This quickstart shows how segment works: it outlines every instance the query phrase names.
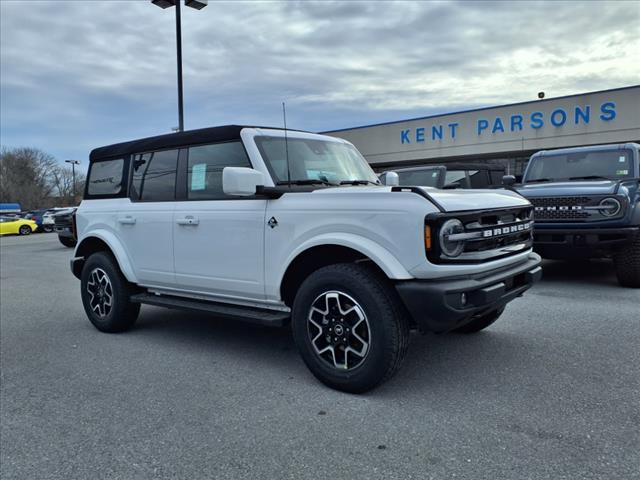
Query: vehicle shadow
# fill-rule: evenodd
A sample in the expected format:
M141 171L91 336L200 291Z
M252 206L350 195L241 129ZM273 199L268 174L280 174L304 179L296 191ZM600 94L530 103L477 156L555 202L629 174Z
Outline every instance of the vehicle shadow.
M608 285L617 286L618 284L613 263L611 260L603 259L584 259L571 261L557 260L543 260L543 284L552 283L570 283L578 285Z
M399 374L388 383L366 395L372 398L397 397L398 393L405 395L411 392L418 395L433 394L440 389L468 388L470 384L493 385L496 379L496 370L505 371L505 366L516 365L514 369L507 368L509 378L503 380L509 384L517 382L521 374L517 367L526 352L535 357L535 342L512 333L488 330L476 335L422 335L413 331L407 357ZM158 342L172 348L180 348L205 355L231 357L243 362L278 370L283 379L295 377L300 386L320 385L307 370L297 352L289 327L273 328L244 323L233 319L215 317L207 314L168 310L152 307L143 307L141 318L130 334L144 336L146 341Z
M298 373L304 367L298 356L290 327L276 328L247 323L240 320L203 313L168 309L143 305L139 320L128 335L140 335L145 337L145 341L157 342L173 348L181 348L205 354L237 356L247 362L254 362L258 365L272 364L274 368L282 369L284 375L290 375L293 368Z

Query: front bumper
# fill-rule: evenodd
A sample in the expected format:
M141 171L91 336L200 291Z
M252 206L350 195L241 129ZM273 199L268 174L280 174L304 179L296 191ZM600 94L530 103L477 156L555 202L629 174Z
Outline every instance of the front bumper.
M590 256L598 252L606 252L632 241L635 235L640 234L640 227L636 226L630 227L606 228L541 228L536 224L534 231L534 249L546 258L562 258Z
M395 287L406 307L421 332L445 332L459 327L470 321L473 317L499 308L522 294L541 278L542 273L540 256L532 252L526 261L517 265L456 279L420 280L399 281ZM463 304L463 293L467 303Z

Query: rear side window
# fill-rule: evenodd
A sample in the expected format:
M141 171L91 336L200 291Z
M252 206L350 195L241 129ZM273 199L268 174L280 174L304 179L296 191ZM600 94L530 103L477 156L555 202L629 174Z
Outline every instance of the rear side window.
M109 160L94 162L91 164L88 181L87 193L92 196L112 196L121 193L123 185L124 159Z
M191 200L201 200L224 199L229 197L223 193L222 182L222 172L224 167L251 167L250 162L241 142L227 142L218 144L199 146L189 148L188 160L187 191L187 198Z
M133 159L132 190L132 198L136 200L145 201L171 201L175 200L176 176L178 156L178 150L166 150L168 151L153 152L135 155Z

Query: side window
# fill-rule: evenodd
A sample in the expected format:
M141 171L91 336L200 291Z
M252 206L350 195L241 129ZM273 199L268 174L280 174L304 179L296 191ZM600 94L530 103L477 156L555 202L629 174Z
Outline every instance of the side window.
M230 198L223 193L222 182L222 172L224 167L250 167L251 165L241 142L228 142L224 143L193 147L189 148L188 160L187 191L187 198L191 200L205 200Z
M98 161L91 164L88 181L87 193L92 196L109 195L116 195L122 192L123 181L124 159L113 159L115 160Z
M142 201L173 201L175 197L176 176L178 155L178 150L163 151L134 155L133 160L132 191L133 198Z

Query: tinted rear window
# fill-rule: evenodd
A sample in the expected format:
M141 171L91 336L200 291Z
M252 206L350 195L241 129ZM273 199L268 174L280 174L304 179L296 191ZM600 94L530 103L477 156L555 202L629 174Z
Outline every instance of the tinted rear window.
M165 150L167 151L154 152L135 155L133 161L132 196L134 199L144 201L171 201L175 199L176 176L178 155L178 150Z
M90 195L118 195L122 190L122 183L124 167L124 159L109 160L96 162L91 164L88 181L87 193Z

